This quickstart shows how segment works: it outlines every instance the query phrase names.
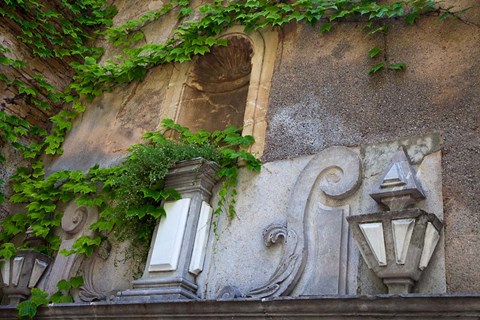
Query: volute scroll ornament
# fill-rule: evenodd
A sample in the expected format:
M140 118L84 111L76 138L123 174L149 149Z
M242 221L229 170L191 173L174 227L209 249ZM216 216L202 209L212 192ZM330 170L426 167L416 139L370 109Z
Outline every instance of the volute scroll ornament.
M247 297L258 298L273 296L278 292L292 291L298 272L298 268L302 265L298 263L303 253L298 244L298 238L296 234L293 230L288 230L285 225L273 224L265 229L263 233L265 247L269 247L280 241L280 238L283 239L284 245L284 251L281 262L266 284L257 288L250 290L246 295Z
M109 300L110 296L114 293L98 289L95 285L94 280L94 276L95 266L97 259L107 260L109 258L112 248L112 244L106 239L101 243L100 247L95 250L95 254L88 258L85 262L86 265L83 273L84 283L79 292L79 299L84 302L100 301L105 300Z
M97 221L98 217L98 209L94 207L90 208L82 206L78 206L75 201L71 201L66 207L63 214L61 225L64 235L59 250L71 250L73 245L78 238L82 236L93 236L94 232L89 229L90 225ZM84 260L83 256L76 254L65 256L61 254L57 254L51 268L42 285L42 289L51 294L55 293L57 290L56 284L63 279L69 279L71 277L76 275L80 266Z
M68 234L73 235L81 231L84 226L88 216L88 212L86 207L78 207L77 209L65 212L64 216L62 217L61 226L64 231Z
M278 242L281 237L284 243L282 256L279 265L266 283L247 292L246 296L259 299L263 298L289 295L293 290L303 274L309 253L308 238L311 231L310 226L314 213L310 202L315 192L321 191L325 197L335 200L345 199L353 195L360 185L362 168L360 158L356 152L346 147L334 146L324 150L311 159L299 176L294 186L287 209L287 223L283 225L273 224L266 228L263 233L265 245L268 247ZM334 212L345 212L341 208ZM340 226L342 234L346 231ZM340 259L346 259L340 253ZM337 219L342 225L342 219ZM345 261L339 261L340 266ZM345 281L342 279L337 282ZM321 257L327 259L329 257Z

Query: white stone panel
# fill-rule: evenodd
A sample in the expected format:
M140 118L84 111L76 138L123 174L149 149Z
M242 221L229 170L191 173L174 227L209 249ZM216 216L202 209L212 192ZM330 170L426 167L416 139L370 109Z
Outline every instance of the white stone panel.
M322 271L316 273L316 275L308 280L322 287L322 294L346 294L346 285L348 254L348 225L345 219L349 214L350 209L348 205L341 207L329 207L319 203L317 215L318 237L316 245L316 257L318 261L322 261ZM314 294L313 290L304 292L304 294Z
M203 201L202 204L198 223L196 233L192 255L191 262L189 268L189 272L193 274L198 275L203 269L204 260L207 247L208 235L209 235L212 215L213 210L207 202Z
M433 223L428 222L425 234L424 243L424 245L419 265L420 270L424 270L427 267L430 260L432 256L438 242L440 238L440 235L436 228L431 224Z
M149 271L171 271L176 270L182 244L191 199L187 198L171 202L166 202L164 206L166 213L166 217L161 218L156 233L149 267Z
M2 259L1 261L0 259L2 277L4 285L7 286L9 285L10 279L10 259Z
M36 259L35 258L34 266L33 268L31 277L29 282L28 287L31 288L35 287L38 282L48 266L47 262Z
M394 245L395 255L397 264L404 265L405 263L408 250L410 243L411 237L413 233L415 223L415 219L399 219L392 221L392 226Z
M386 252L383 231L383 227L381 222L376 223L368 223L360 224L359 226L362 232L366 239L368 244L380 266L387 266L386 256Z
M13 261L12 280L12 284L16 286L17 286L22 272L24 261L25 260L24 257L15 257Z

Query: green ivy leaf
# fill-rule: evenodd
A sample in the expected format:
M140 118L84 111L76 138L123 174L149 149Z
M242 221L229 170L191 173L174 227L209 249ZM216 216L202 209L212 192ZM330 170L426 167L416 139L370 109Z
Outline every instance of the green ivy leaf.
M7 259L9 259L16 255L16 249L14 244L9 242L5 243L0 246L0 257Z
M84 284L84 280L82 276L75 276L77 277L73 277L70 279L71 287L74 288L78 288Z
M38 288L32 288L31 291L31 295L29 300L35 304L37 306L45 305L48 304L48 293Z
M374 74L376 73L384 67L385 63L381 62L382 63L379 63L375 65L370 69L369 68L368 74Z
M389 69L398 71L405 70L406 68L406 64L404 63L396 63L394 64L390 64L388 67Z
M26 300L18 304L16 308L18 311L18 316L21 318L32 319L36 315L38 306L30 300Z
M366 34L371 35L372 35L378 32L383 31L381 32L386 32L388 30L388 26L384 25L384 26L379 27L370 31Z
M58 290L68 292L72 287L72 286L68 280L62 279L57 284L57 286Z
M368 57L371 58L373 58L377 56L382 50L382 48L378 46L377 46L373 48L368 52Z
M321 33L325 33L330 31L332 27L332 24L330 23L325 23L320 27L320 31Z
M416 13L410 13L405 16L405 20L407 24L412 25L418 17L418 14Z

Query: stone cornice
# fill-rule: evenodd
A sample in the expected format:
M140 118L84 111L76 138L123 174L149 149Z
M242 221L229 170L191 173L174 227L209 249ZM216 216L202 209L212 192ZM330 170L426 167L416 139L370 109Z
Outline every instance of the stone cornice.
M431 319L435 318L448 319L478 319L480 315L480 295L476 294L468 295L411 295L340 296L333 296L290 298L282 298L255 300L242 299L227 301L206 300L161 302L157 303L118 303L60 304L39 308L38 313L35 319L192 319L230 319L234 318L251 319L387 319L395 318L400 319ZM0 310L0 319L15 319L17 311L14 307L2 306Z

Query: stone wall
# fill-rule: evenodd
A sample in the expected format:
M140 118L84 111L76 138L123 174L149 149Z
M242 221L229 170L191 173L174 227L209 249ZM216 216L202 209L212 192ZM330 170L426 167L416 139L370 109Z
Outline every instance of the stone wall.
M241 171L237 215L232 221L218 217L218 234L211 233L204 270L197 278L199 297L213 299L225 285L237 285L243 293L262 284L282 260L282 247L277 245L266 251L261 233L270 223L282 224L302 216L289 214L288 209L297 179L312 158L331 146L345 146L357 153L366 169L361 176L370 186L385 167L393 151L401 145L412 147L408 155L414 159L426 136L432 142L414 164L418 170L428 167L431 179L425 183L433 190L435 202L424 202L422 207L443 216L445 225L444 243L434 259L431 275L439 275L433 281L427 280L419 287L422 293L459 292L480 292L480 272L476 253L480 247L479 219L477 215L480 172L477 167L480 148L480 26L476 23L480 17L480 8L475 0L456 1L461 6L474 6L459 19L450 18L443 22L434 16L421 18L414 26L407 26L401 21L394 22L387 34L367 38L360 22L337 23L332 32L321 34L317 28L294 24L268 34L263 40L268 44L279 34L279 42L275 57L267 55L262 62L265 68L273 69L272 81L258 84L263 96L268 93L268 106L262 106L261 112L267 112L268 127L264 136L258 136L265 164L261 175ZM129 145L140 142L142 133L157 129L164 114L176 114L178 106L173 99L183 85L180 74L188 69L188 64L161 66L151 69L143 82L125 85L94 100L86 111L75 123L64 144L64 155L51 160L49 172L64 169L86 169L96 164L107 166L118 163L126 155ZM124 247L119 246L93 270L93 279L105 293L128 288L131 275L128 264L118 263ZM377 293L385 290L362 263L353 243L349 242L352 271L345 277L352 286L345 293ZM377 207L363 186L351 196L353 200L321 200L331 206L349 206L351 214L365 213ZM120 23L161 6L160 0L151 2L119 0L115 2L120 11L114 22ZM375 62L367 57L368 50L377 45L384 47L383 57L389 63L406 62L407 70L400 72L384 70L372 76L366 73ZM155 43L166 39L175 25L171 18L144 27L145 41ZM305 279L301 280L302 288L292 292L296 295L325 293L311 288ZM104 60L112 58L119 49L104 43L107 50ZM317 266L310 260L305 268L310 275L316 271Z
M449 19L441 23L436 17L421 19L413 26L407 27L400 21L392 25L387 35L365 39L361 24L351 22L336 26L333 32L321 36L316 29L306 26L291 25L283 30L282 48L278 52L269 103L269 122L264 160L268 162L317 152L331 145L353 146L365 143L374 143L438 132L443 136L442 159L445 222L447 278L448 290L452 292L478 292L480 288L480 272L476 253L480 248L479 218L477 213L480 203L477 195L480 191L478 161L480 150L480 30L479 26L480 10L476 1L463 1L461 5L474 6L460 19ZM373 63L365 54L376 45L384 46L388 63L407 62L407 70L403 72L384 71L372 76L366 72Z
M285 169L271 169L285 166L277 161L314 154L334 145L354 147L425 136L434 133L441 136L443 195L445 230L445 255L447 290L451 292L474 292L480 290L480 274L475 253L480 246L480 235L477 231L480 221L476 215L479 173L476 167L479 150L480 60L480 29L475 23L480 15L478 5L462 16L462 20L452 18L442 22L433 16L420 19L414 26L407 26L401 21L393 23L388 34L366 38L361 23L351 22L337 24L332 32L321 35L317 29L303 25L292 24L280 30L280 41L276 58L264 62L275 67L272 80L268 106L268 123L263 160L267 163L264 170L274 170L277 174L294 179L305 162L301 159L288 162ZM179 83L172 76L180 66L164 66L152 69L142 83L125 86L96 100L77 123L64 144L65 154L53 162L49 170L86 168L97 163L107 165L118 162L125 154L128 146L139 141L142 133L157 128L160 122L160 114L166 114L164 102ZM292 190L275 187L278 177L272 177L264 186L269 185L273 188L263 199L285 193L282 203L272 203L267 212L257 212L252 216L244 211L258 209L251 184L240 192L238 216L220 235L220 240L211 247L211 254L218 256L208 263L227 258L237 250L256 250L265 274L276 265L280 252L266 254L259 235L269 218L278 213L278 221L285 219L286 198ZM260 276L234 267L227 270L222 262L217 267L199 276L206 297L212 298L232 272L240 279L251 279L243 283L244 289L253 286ZM384 48L383 55L388 63L406 62L408 68L402 72L384 70L372 76L366 73L375 62L367 57L368 50L377 45ZM171 30L172 20L165 22L157 22L145 29L146 41L155 42L165 38ZM147 5L136 6L128 2L117 1L120 13L115 20L119 22L148 10ZM227 244L245 231L250 245L232 247ZM371 274L359 280L360 291L371 292ZM252 220L255 220L257 232L246 232ZM118 49L108 47L106 58ZM463 1L461 5L475 5L474 1ZM249 179L257 179L248 174ZM251 240L257 234L257 240Z
M48 102L50 106L50 110L44 110L34 105L27 95L18 92L15 86L7 85L0 80L0 110L26 120L33 125L46 130L50 130L50 123L48 119L61 110L61 105L48 99L47 94L37 83L31 75L42 74L48 83L61 91L69 84L73 73L69 65L73 59L40 58L32 53L32 49L16 38L20 35L19 26L6 18L2 18L0 26L0 44L11 52L4 53L9 59L25 61L26 67L6 67L0 63L0 73L4 74L11 80L20 80L35 89L39 92L38 99ZM6 159L5 163L0 164L0 179L7 181L10 176L15 173L17 167L28 165L29 161L24 160L20 152L7 144L2 145L0 140L0 152ZM0 218L14 211L6 204L0 207ZM47 7L55 7L59 1L38 1ZM31 12L20 12L21 18L28 20L31 16ZM8 194L10 193L9 185L0 189ZM32 141L22 141L28 143Z

